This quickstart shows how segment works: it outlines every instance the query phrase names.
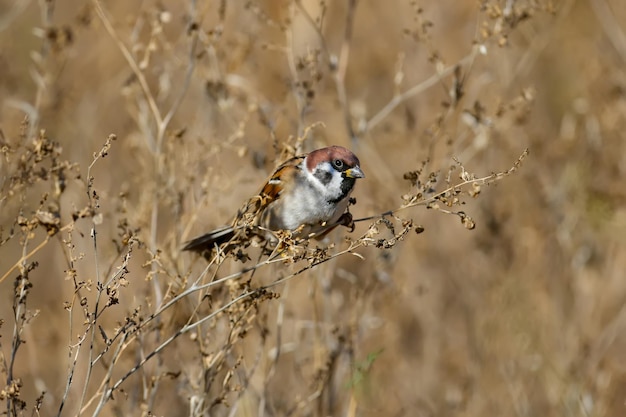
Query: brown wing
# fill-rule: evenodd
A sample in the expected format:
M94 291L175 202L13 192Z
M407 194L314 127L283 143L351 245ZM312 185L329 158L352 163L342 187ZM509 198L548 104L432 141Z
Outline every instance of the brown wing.
M278 198L285 188L285 183L289 182L286 177L289 175L293 175L296 173L290 168L294 167L299 169L300 163L304 160L305 156L301 155L292 158L286 161L278 167L270 178L263 187L259 194L263 201L262 208L266 207Z

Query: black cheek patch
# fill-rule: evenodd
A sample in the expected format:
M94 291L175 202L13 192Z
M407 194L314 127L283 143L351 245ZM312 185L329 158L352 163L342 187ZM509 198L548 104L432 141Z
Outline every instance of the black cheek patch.
M321 169L317 169L314 175L323 185L328 185L332 179L332 173Z

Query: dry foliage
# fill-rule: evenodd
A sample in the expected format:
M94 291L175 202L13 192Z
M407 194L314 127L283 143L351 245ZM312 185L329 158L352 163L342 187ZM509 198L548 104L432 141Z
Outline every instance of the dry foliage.
M17 0L0 6L0 369L0 408L5 415L372 416L508 415L617 416L626 413L626 294L625 195L626 148L626 6L616 0L435 2L397 1L130 1L86 2ZM337 230L321 241L299 239L284 231L276 234L280 242L272 251L242 240L235 250L208 259L180 251L185 240L227 222L279 162L292 155L330 144L346 145L358 155L367 177L357 185L350 211L356 228Z

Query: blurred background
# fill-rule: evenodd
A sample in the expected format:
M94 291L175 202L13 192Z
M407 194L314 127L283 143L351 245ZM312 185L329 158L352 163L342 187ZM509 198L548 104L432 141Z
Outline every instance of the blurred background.
M349 1L117 1L99 2L0 0L0 193L0 305L3 381L7 379L14 337L16 265L22 256L43 243L27 260L39 263L28 276L32 286L22 319L24 343L17 352L12 373L21 379L20 397L29 411L42 391L41 415L58 413L75 353L68 348L85 329L84 318L63 303L77 299L77 281L89 282L121 265L129 235L138 240L118 302L103 313L101 330L110 336L138 305L147 316L169 291L179 291L202 272L207 263L179 250L184 241L227 222L285 155L332 144L347 146L358 155L367 177L357 185L354 217L374 216L399 207L410 186L403 173L419 169L445 174L456 158L477 177L508 170L527 147L530 153L518 171L467 199L462 211L473 217L477 228L468 232L456 217L418 207L397 213L425 228L387 250L369 247L356 250L364 259L344 254L275 288L280 297L259 304L236 341L227 338L233 327L217 325L179 339L123 385L101 410L89 402L83 413L111 415L509 416L626 416L626 71L626 3L620 0ZM96 366L91 377L86 372L87 351L77 353L78 363L63 413L74 415L93 396L110 370L117 379L184 323L203 300L179 302L152 339L137 342L115 366ZM40 130L57 145L50 161L68 161L64 176L39 174L36 161L19 157L37 142ZM38 210L58 214L63 231L47 240L41 217L28 232L19 217L32 218ZM252 281L266 284L294 270L288 264L257 270ZM218 278L241 269L241 264L227 261L217 273ZM106 154L89 168L111 134L116 136ZM337 251L345 248L343 229L332 236ZM222 367L211 372L217 352L224 352ZM370 222L360 222L351 237L363 235ZM75 219L71 216L87 205L96 211ZM99 238L96 250L89 232L95 223ZM95 289L84 292L92 304ZM201 350L195 340L207 340Z

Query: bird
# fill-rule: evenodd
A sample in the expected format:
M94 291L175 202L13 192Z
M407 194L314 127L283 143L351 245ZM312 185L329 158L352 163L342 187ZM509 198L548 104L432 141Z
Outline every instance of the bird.
M273 232L284 230L292 232L292 236L306 238L314 237L320 238L339 225L352 226L352 216L346 211L351 201L351 195L357 179L365 177L358 158L354 153L345 147L334 145L314 150L307 154L296 156L279 165L263 186L258 194L248 199L234 218L230 225L221 227L190 240L184 246L182 250L207 253L220 246L225 253L236 245L227 245L238 237L246 239L251 235L260 237L265 240L272 240Z

